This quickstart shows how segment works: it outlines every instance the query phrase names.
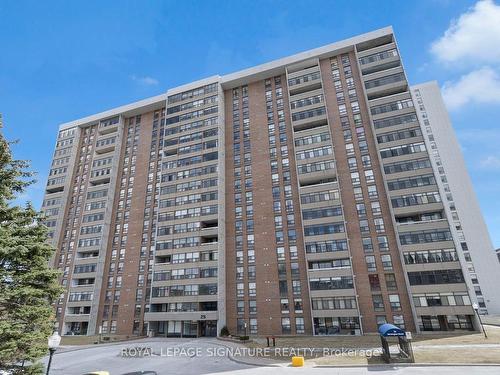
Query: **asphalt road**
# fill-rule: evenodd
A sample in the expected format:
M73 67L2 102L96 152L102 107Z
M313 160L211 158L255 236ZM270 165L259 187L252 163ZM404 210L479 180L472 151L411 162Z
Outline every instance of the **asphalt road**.
M121 375L131 371L150 370L155 371L160 375L176 374L189 375L217 374L222 373L238 375L285 374L339 375L370 375L374 373L386 375L434 375L438 373L442 375L500 375L500 367L492 366L445 366L433 367L429 366L393 367L323 368L260 367L245 365L233 361L226 356L227 348L223 343L214 339L153 339L116 344L93 346L85 348L70 348L62 349L54 355L50 375L81 375L87 372L103 370L109 371L111 375ZM43 362L48 362L46 357Z
M266 374L281 375L287 374L327 375L371 375L375 374L386 375L430 375L438 373L440 375L498 375L500 371L500 367L443 367L415 367L395 368L393 369L385 367L355 368L282 368L278 369L272 368L259 368L248 370L240 370L227 373L233 375L262 375Z
M254 366L249 366L237 363L224 356L216 356L213 352L217 350L224 350L224 346L220 345L216 340L208 340L172 339L167 339L146 341L142 340L136 342L132 341L122 344L101 345L82 349L62 351L54 355L50 371L50 375L80 375L93 371L109 371L111 375L120 375L129 372L145 370L155 371L160 375L167 374L200 375L254 368ZM47 357L43 360L47 364Z

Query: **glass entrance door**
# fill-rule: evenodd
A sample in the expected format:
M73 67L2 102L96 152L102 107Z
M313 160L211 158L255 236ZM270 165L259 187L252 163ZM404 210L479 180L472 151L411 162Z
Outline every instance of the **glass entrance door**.
M200 329L199 331L201 337L216 337L217 335L217 321L215 320L210 320L206 321L199 321L199 325Z

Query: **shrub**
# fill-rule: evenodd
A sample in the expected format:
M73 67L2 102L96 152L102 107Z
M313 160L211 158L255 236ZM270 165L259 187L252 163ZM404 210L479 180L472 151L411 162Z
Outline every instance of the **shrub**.
M229 336L230 334L228 329L227 326L223 326L225 327L222 327L220 334L220 336L225 337Z

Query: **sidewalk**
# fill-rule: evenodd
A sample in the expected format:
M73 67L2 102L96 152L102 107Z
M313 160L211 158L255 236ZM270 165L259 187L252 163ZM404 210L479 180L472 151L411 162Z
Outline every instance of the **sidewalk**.
M416 364L440 365L445 363L451 365L466 365L479 364L496 365L500 364L500 327L492 326L485 326L488 336L486 340L481 332L459 332L435 335L415 335L413 342ZM324 365L343 366L375 366L384 364L376 351L381 351L380 338L376 335L369 335L360 337L343 336L337 337L321 337L315 336L293 337L278 337L276 341L277 348L316 348L315 352L304 356L308 367ZM291 360L290 356L260 358L239 356L233 359L242 363L256 365L269 365L288 366ZM245 344L247 348L267 348L265 339L259 337ZM352 356L334 352L336 350L356 352ZM323 354L323 348L332 350L331 354ZM228 345L243 346L241 343L224 343ZM365 353L368 349L373 353Z
M324 367L328 368L341 367L379 367L384 368L388 367L392 368L397 367L418 366L500 366L500 356L494 356L499 359L494 362L467 363L438 361L434 362L421 361L413 364L387 364L380 362L373 362L367 361L359 362L352 360L332 356L330 357L320 357L306 359L304 367L312 368L316 367L320 368ZM474 350L479 349L492 348L500 350L500 344L486 344L458 345L418 345L413 348L418 359L418 352L424 352L428 350L435 354L437 350L440 354L449 352L452 357L456 357L455 349L461 349L463 354L463 349ZM254 366L267 367L291 367L291 358L284 358L280 359L264 357L246 356L240 356L228 355L229 359L237 363ZM218 339L217 344L232 349L240 348L239 349L249 348L242 344ZM466 354L465 356L458 356L458 358L467 358ZM360 348L350 348L354 350ZM371 348L375 350L381 348Z
M238 363L243 364L254 366L267 367L285 367L289 365L290 361L279 360L271 358L264 357L248 356L235 356L230 354L228 357L231 361ZM253 349L241 343L239 343L225 339L217 338L217 345L223 346L230 349L243 349L248 351L252 351Z

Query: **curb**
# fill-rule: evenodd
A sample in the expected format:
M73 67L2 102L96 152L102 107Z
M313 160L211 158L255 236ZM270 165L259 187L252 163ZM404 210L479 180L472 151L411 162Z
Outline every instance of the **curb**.
M277 363L261 364L249 362L244 361L240 359L236 359L233 355L228 355L227 358L232 361L236 363L241 364L257 367L283 367L281 364ZM215 344L225 347L229 349L232 349L232 347L227 345L221 344ZM216 338L220 341L225 341L227 340L222 340L218 338Z
M62 351L55 351L54 355L67 353L75 351L87 349L98 348L102 346L107 346L122 345L131 342L147 339L147 337L143 338L139 338L134 340L121 341L117 341L106 343L92 344L82 345L78 347L73 348ZM147 343L148 341L144 342Z
M371 364L363 365L315 365L311 367L316 368L378 368L376 367L385 368L389 368L412 367L500 367L500 363L496 364L468 364L446 363L417 363L409 364L403 363L399 364L395 363L393 364L377 364L369 365Z
M487 363L483 364L479 363L475 364L459 363L401 363L387 364L345 365L341 364L337 365L315 365L313 361L312 366L305 366L312 368L378 368L385 369L390 368L413 367L500 367L500 363ZM276 363L257 363L243 360L228 354L227 358L231 361L239 364L256 367L287 367L287 362L278 362L275 360L271 359L272 361L276 361ZM101 346L109 346L122 345L132 341L138 341L142 339L118 342L95 344L91 344L62 351L57 351L53 354L62 354L86 349L97 348ZM239 347L237 342L233 342L234 346L224 344L224 342L232 342L232 341L217 338L217 342L213 343L231 350L232 348ZM143 340L148 338L142 338ZM146 341L145 344L150 341Z

